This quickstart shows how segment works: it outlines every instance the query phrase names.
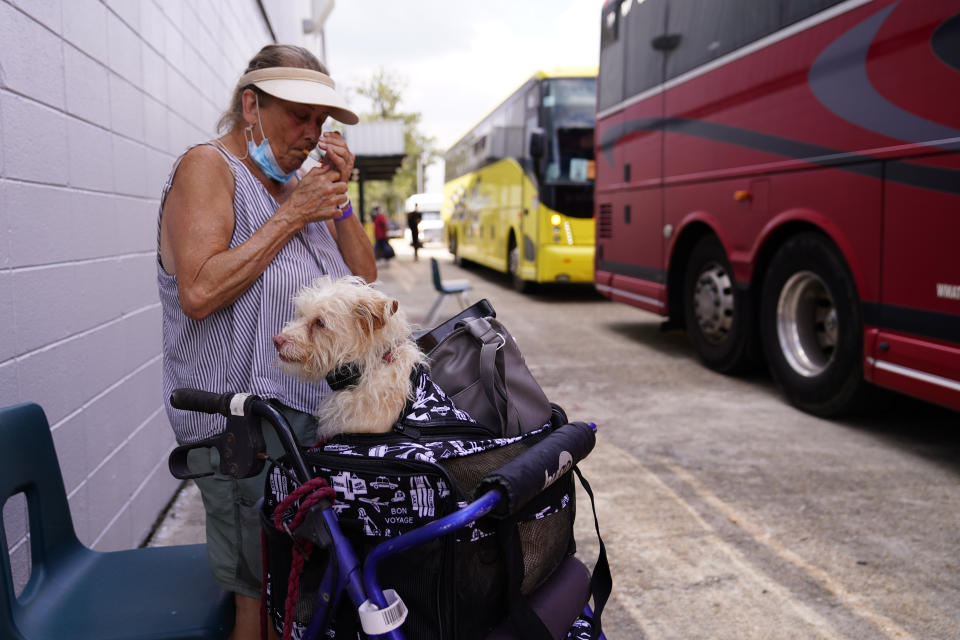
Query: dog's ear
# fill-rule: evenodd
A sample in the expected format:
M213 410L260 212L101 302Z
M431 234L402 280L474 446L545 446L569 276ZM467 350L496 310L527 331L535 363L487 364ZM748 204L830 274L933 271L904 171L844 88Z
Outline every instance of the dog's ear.
M395 299L384 304L366 300L359 302L355 310L358 322L362 330L366 330L371 334L375 331L382 329L386 324L388 318L396 312L398 308L398 303Z

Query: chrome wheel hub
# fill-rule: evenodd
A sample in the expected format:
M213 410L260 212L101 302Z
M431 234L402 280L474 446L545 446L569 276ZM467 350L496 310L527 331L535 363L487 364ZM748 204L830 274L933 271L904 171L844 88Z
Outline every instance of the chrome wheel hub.
M715 344L722 342L729 334L733 325L734 313L734 306L733 283L726 270L721 266L712 262L698 277L695 284L693 294L693 309L696 320L701 332L708 341Z
M807 377L817 376L828 368L835 358L839 327L836 305L826 285L819 276L809 271L800 271L789 278L780 293L777 309L777 333L781 351L789 364L798 374Z

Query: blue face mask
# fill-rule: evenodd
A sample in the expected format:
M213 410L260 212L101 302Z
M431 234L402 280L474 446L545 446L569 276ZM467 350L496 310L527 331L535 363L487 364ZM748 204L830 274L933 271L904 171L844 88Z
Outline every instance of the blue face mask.
M259 145L255 145L253 139L252 125L246 129L247 136L247 148L249 156L263 173L271 179L281 183L286 183L296 174L296 170L289 173L285 173L278 164L272 151L270 144L264 134L259 114L259 104L257 98L258 122L263 140Z
M276 161L269 143L267 139L265 139L256 147L252 141L248 141L247 146L249 155L264 174L271 179L281 183L286 183L296 174L296 170L285 174Z

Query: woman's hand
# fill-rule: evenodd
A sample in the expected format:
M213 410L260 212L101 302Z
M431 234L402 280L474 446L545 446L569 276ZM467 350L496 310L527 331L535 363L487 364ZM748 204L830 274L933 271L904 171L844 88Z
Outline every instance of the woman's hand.
M318 147L326 152L324 160L324 166L330 166L339 172L339 181L344 183L348 182L351 178L354 166L355 158L348 148L345 141L339 132L326 132L321 137L318 143Z
M308 223L335 219L341 216L342 212L338 207L343 205L347 200L347 182L339 180L339 170L327 163L319 167L315 167L305 174L287 199L281 206L303 226Z

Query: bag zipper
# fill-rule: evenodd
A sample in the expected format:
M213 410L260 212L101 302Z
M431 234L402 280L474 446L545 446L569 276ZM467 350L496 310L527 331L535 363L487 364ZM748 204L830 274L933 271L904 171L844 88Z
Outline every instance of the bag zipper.
M474 427L472 423L466 423L462 421L446 421L438 420L430 422L430 427L424 429L414 424L401 422L394 425L394 433L402 434L408 439L429 441L452 440L451 436L462 436L486 439L498 439L503 437L492 430L478 424ZM443 433L430 434L435 429Z
M315 467L329 467L333 470L341 470L350 471L358 469L366 469L376 471L380 475L388 475L409 476L431 474L437 474L446 483L455 507L458 500L464 499L459 493L449 474L445 468L438 464L426 461L392 458L385 458L362 455L342 455L332 452L318 450L307 453L304 458L313 473ZM324 464L329 460L332 464Z
M382 442L388 442L393 443L402 441L427 442L451 440L458 436L487 440L503 439L504 437L496 432L481 425L457 420L430 420L428 428L423 428L414 423L400 421L395 424L392 431L384 433L343 434L324 444L343 444L369 446L373 443Z

